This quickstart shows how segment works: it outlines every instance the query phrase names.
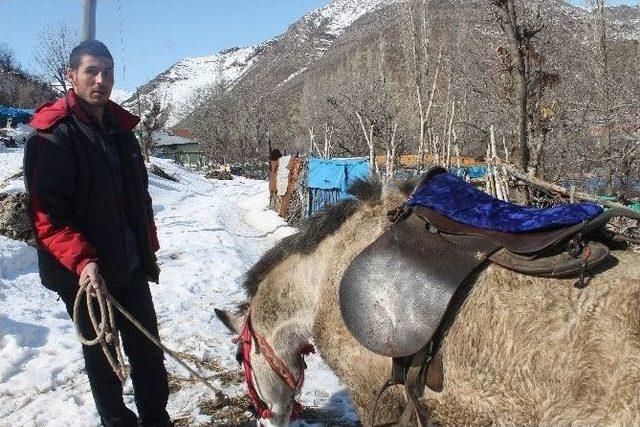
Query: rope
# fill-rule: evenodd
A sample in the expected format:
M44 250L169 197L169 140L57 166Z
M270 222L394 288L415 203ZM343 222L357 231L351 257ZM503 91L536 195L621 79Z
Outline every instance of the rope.
M109 363L119 379L124 384L128 375L124 362L120 341L115 322L115 317L111 303L105 300L105 295L100 288L94 290L94 294L88 291L90 281L87 279L83 282L79 283L79 288L74 302L73 315L76 332L81 343L87 346L100 345ZM83 336L78 319L79 319L80 305L83 293L85 295L87 309L90 320L96 333L95 339L89 339ZM92 297L97 299L100 313L100 322L97 321ZM109 348L109 344L112 344L116 354L115 356Z
M108 292L103 292L100 288L88 293L89 280L79 283L79 289L74 304L73 315L75 327L79 339L84 345L91 346L100 344L109 362L120 381L124 383L127 377L127 373L122 355L121 346L116 327L113 306L154 344L178 363L214 393L217 401L225 397L223 393L212 386L208 381L189 366L173 351L165 346L138 321ZM97 336L93 339L88 339L82 335L78 321L80 308L80 302L84 293L86 297L86 303L90 320ZM97 320L92 298L97 299L100 313L100 321ZM115 358L107 345L112 343L116 353Z

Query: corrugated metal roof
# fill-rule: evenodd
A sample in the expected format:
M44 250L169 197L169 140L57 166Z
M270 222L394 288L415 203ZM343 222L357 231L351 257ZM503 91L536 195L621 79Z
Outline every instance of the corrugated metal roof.
M156 147L162 146L177 145L193 144L198 143L193 139L185 138L180 136L168 133L164 131L158 131L153 134L155 142Z

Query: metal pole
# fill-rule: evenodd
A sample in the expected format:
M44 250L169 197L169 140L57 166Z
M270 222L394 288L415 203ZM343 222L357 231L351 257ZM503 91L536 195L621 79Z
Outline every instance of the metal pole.
M94 40L96 32L96 0L84 0L83 15L82 38L84 40Z

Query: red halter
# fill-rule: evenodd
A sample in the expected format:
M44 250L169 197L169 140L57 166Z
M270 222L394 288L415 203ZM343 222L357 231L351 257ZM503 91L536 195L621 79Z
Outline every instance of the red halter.
M240 342L241 348L242 363L248 388L248 395L255 409L256 415L264 419L271 418L273 414L264 401L259 396L252 380L251 347L254 340L258 352L265 358L273 370L287 386L289 386L296 394L301 388L304 381L304 369L306 369L306 365L304 361L304 356L315 352L314 346L309 343L299 348L302 370L298 379L296 379L291 371L284 362L275 352L264 337L253 330L251 323L250 313L248 311L244 324L242 332L238 337L234 339L234 342ZM294 400L292 412L291 416L291 420L298 419L302 411L302 407L300 403Z

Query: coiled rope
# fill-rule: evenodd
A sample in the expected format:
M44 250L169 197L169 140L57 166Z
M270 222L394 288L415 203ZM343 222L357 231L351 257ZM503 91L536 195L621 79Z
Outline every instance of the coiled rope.
M74 302L73 315L75 329L79 339L84 345L91 346L100 344L104 353L117 376L124 383L128 375L122 355L121 345L116 325L113 307L122 313L133 325L166 354L170 356L209 389L213 392L217 400L224 398L224 394L212 386L208 381L189 366L171 350L165 346L139 322L109 293L104 291L100 288L90 290L90 280L87 278L79 284L79 288ZM80 328L79 315L83 293L85 297L88 314L96 334L95 338L89 339L84 336ZM100 313L97 317L92 298L97 300ZM111 343L115 350L115 355L108 349Z
M73 313L74 324L76 332L81 343L88 346L100 345L109 363L122 383L124 383L128 375L122 354L122 349L116 325L112 303L105 299L105 293L99 288L90 290L90 281L87 277L83 282L79 283L79 288L74 302ZM79 314L83 295L85 295L86 305L89 318L96 334L96 338L90 339L86 338L82 333L79 320ZM100 321L97 320L94 305L92 301L94 297L97 299L100 313ZM115 352L115 356L109 348L108 344L112 344Z

